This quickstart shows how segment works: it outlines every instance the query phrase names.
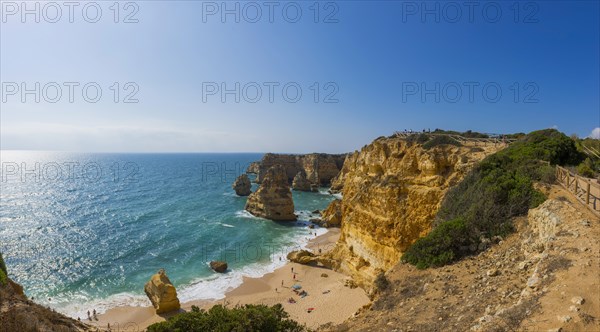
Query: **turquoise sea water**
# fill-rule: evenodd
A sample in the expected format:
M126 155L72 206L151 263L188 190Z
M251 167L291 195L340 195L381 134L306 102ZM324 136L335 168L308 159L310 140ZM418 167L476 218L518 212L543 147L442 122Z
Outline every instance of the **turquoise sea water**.
M241 284L243 276L260 276L284 264L280 259L289 251L305 245L311 232L324 233L324 229L310 229L306 226L312 210L325 208L333 198L324 188L318 193L294 193L295 209L301 221L280 223L254 217L243 210L246 198L236 196L230 186L237 176L244 172L248 164L261 158L261 154L86 154L10 151L1 151L0 222L0 250L4 255L11 277L24 286L27 294L37 301L77 318L92 308L102 312L111 307L122 305L150 305L142 289L151 275L164 267L176 287L181 301L222 298L226 290ZM214 259L226 259L230 267L227 274L213 273L207 263Z

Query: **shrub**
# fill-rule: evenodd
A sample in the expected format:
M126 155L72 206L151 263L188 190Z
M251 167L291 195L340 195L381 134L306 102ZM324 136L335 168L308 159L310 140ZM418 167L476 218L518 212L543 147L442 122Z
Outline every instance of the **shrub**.
M578 165L577 169L577 173L582 176L590 178L594 177L595 174L594 169L594 165L591 160L590 158L586 158L582 163Z
M426 149L430 149L436 146L443 145L448 145L461 146L462 144L453 138L449 136L443 135L436 135L436 136L425 143L423 144L423 148Z
M203 331L226 332L234 331L239 332L252 331L295 332L306 331L305 327L292 320L288 319L289 315L283 309L281 303L270 307L265 305L249 305L241 306L229 309L221 305L216 305L207 311L193 307L191 312L183 313L168 319L167 321L150 325L147 330L149 332L199 332Z
M529 134L505 149L484 159L456 186L448 191L436 216L435 227L427 236L418 240L404 253L402 260L422 268L445 265L471 253L468 247L477 247L480 238L484 237L489 238L497 235L504 236L513 231L512 218L523 214L542 203L547 198L543 194L533 188L533 181L554 182L554 167L541 164L540 160L563 165L579 163L582 157L571 139L555 130L541 130Z
M433 266L442 266L450 263L460 257L460 252L464 250L463 246L467 246L472 242L468 237L467 226L463 219L458 218L441 224L431 231L429 235L418 240L406 251L402 257L403 261L416 265L417 268L422 269Z
M0 284L1 286L6 285L7 281L7 271L6 266L1 253L0 254Z
M388 288L390 283L389 282L384 273L385 272L380 272L377 276L374 282L374 284L376 288L378 291L382 291Z
M430 138L427 134L421 133L413 135L409 135L406 139L407 142L414 143L422 144L428 141Z

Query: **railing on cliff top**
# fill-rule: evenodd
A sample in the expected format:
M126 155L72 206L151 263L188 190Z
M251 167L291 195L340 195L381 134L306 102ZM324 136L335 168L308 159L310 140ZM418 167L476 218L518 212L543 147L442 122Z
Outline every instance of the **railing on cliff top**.
M556 168L556 178L557 182L575 196L577 200L583 204L596 215L600 217L600 184L591 179L579 176L562 167L557 165Z
M461 143L470 142L477 144L477 143L488 144L501 144L499 143L509 144L517 140L513 138L507 138L501 135L497 134L489 134L490 137L486 138L465 137L460 135L454 134L443 133L431 132L403 132L397 131L393 134L397 137L403 138L407 138L413 135L417 135L422 134L434 136L447 136L453 138Z

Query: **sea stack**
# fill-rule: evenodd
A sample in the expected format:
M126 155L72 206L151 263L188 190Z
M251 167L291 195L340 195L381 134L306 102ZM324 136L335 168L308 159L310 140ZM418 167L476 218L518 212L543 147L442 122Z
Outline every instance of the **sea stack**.
M280 165L275 165L268 169L260 186L257 191L251 194L248 198L245 208L247 211L256 216L276 221L296 221L296 216L294 213L294 204L285 168Z
M238 196L247 196L251 194L251 183L249 177L245 174L241 174L235 181L232 186L232 187Z
M296 174L296 175L293 180L292 184L292 188L293 190L302 191L311 191L311 185L310 181L306 178L306 176L305 172L301 171Z
M178 310L180 309L180 303L175 288L167 276L165 270L161 269L157 274L153 275L144 288L146 294L152 303L155 309L157 314L160 314Z

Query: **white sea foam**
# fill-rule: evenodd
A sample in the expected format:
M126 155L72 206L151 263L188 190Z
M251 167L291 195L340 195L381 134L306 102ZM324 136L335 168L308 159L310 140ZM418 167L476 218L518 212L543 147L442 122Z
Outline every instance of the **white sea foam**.
M245 210L238 210L240 211L236 211L235 214L238 217L252 219L262 219L253 215L249 212Z
M90 301L83 298L74 300L69 299L69 303L62 306L60 305L55 309L69 316L75 318L80 317L83 321L87 316L87 311L91 312L95 309L97 313L101 314L114 307L129 306L151 306L152 304L146 296L137 294L127 293L121 293L112 295L105 299L98 299Z
M253 263L236 269L232 269L223 274L215 273L211 276L194 279L191 283L185 285L177 286L178 297L182 303L197 300L216 300L223 299L226 293L242 285L244 277L259 278L287 264L286 256L289 251L307 248L309 240L317 236L327 233L327 229L316 226L313 230L307 227L299 232L295 232L282 240L291 244L287 247L283 247L271 253L269 262L262 263ZM146 295L127 293L121 293L107 297L109 298L89 301L83 296L74 299L70 298L69 303L61 306L59 302L55 309L74 318L80 317L84 319L87 315L87 311L95 309L99 313L104 313L111 308L123 306L152 306ZM250 214L246 211L237 211L236 215L246 218L260 219ZM299 215L308 217L314 216L309 210L294 211ZM312 224L306 220L299 220L295 223L300 226L307 226Z
M234 228L235 226L228 224L224 223L220 223L222 226L230 228Z

